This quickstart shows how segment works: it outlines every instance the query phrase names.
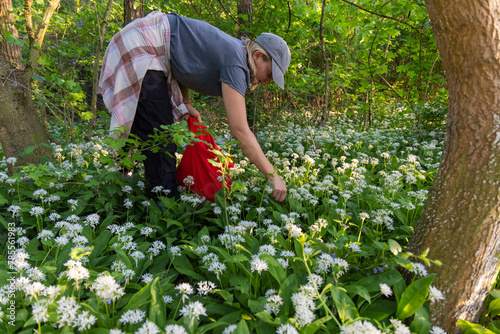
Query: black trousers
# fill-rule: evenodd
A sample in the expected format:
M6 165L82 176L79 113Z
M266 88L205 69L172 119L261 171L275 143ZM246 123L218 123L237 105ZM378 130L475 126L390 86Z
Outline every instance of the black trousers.
M169 125L173 123L172 107L167 87L167 79L162 71L147 71L143 81L135 117L132 127L131 132L144 141L152 139L148 136L154 133L154 129L162 130L160 125ZM174 197L177 193L177 183L175 179L176 164L176 160L174 155L177 149L174 143L169 142L161 145L160 149L156 154L146 149L142 153L147 157L144 161L146 180L150 191L155 187L160 186L170 191L167 197ZM157 194L152 193L152 194L155 198Z

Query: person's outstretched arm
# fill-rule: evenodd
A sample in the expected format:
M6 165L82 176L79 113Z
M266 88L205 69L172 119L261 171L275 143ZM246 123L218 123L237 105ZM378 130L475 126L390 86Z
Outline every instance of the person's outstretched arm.
M239 146L243 153L268 179L274 186L272 197L279 202L282 202L286 196L287 188L275 171L272 165L264 154L256 138L248 126L246 111L245 100L243 96L233 88L222 82L222 91L223 99L228 121L229 128L234 138L240 141Z

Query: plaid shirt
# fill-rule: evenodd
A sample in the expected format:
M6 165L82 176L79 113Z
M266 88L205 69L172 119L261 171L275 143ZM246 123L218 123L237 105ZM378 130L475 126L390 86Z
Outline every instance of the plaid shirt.
M144 76L148 70L163 71L168 79L168 86L173 106L174 119L178 122L183 115L189 113L182 101L182 96L178 84L170 74L170 28L167 15L160 12L155 11L142 18L133 21L114 35L105 53L97 92L102 95L105 105L111 113L110 131L124 125L130 132L135 115Z

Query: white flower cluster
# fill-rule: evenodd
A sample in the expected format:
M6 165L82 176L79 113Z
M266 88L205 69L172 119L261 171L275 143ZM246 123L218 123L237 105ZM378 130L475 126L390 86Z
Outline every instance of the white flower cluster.
M124 295L124 289L116 282L115 278L109 275L102 275L97 277L90 289L96 292L97 297L101 298L105 300L115 301Z

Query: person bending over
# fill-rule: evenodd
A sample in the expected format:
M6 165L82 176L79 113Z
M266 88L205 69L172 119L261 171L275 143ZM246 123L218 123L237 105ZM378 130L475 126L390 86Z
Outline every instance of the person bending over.
M155 11L142 18L134 20L114 35L105 52L98 88L106 106L111 113L111 130L123 126L143 140L149 140L148 136L163 125L168 125L184 118L194 117L201 122L201 116L189 99L189 89L205 95L222 96L230 131L244 154L267 178L274 187L271 197L280 202L286 198L287 188L263 152L247 122L245 92L262 84L267 85L273 80L280 88L284 89L284 75L290 63L291 55L286 42L280 37L271 33L262 33L254 41L244 38L240 40L229 35L206 22L171 13L167 14ZM150 191L159 185L169 191L170 198L176 194L177 184L175 178L176 161L173 154L176 150L176 144L167 143L156 153L145 150L145 175Z

